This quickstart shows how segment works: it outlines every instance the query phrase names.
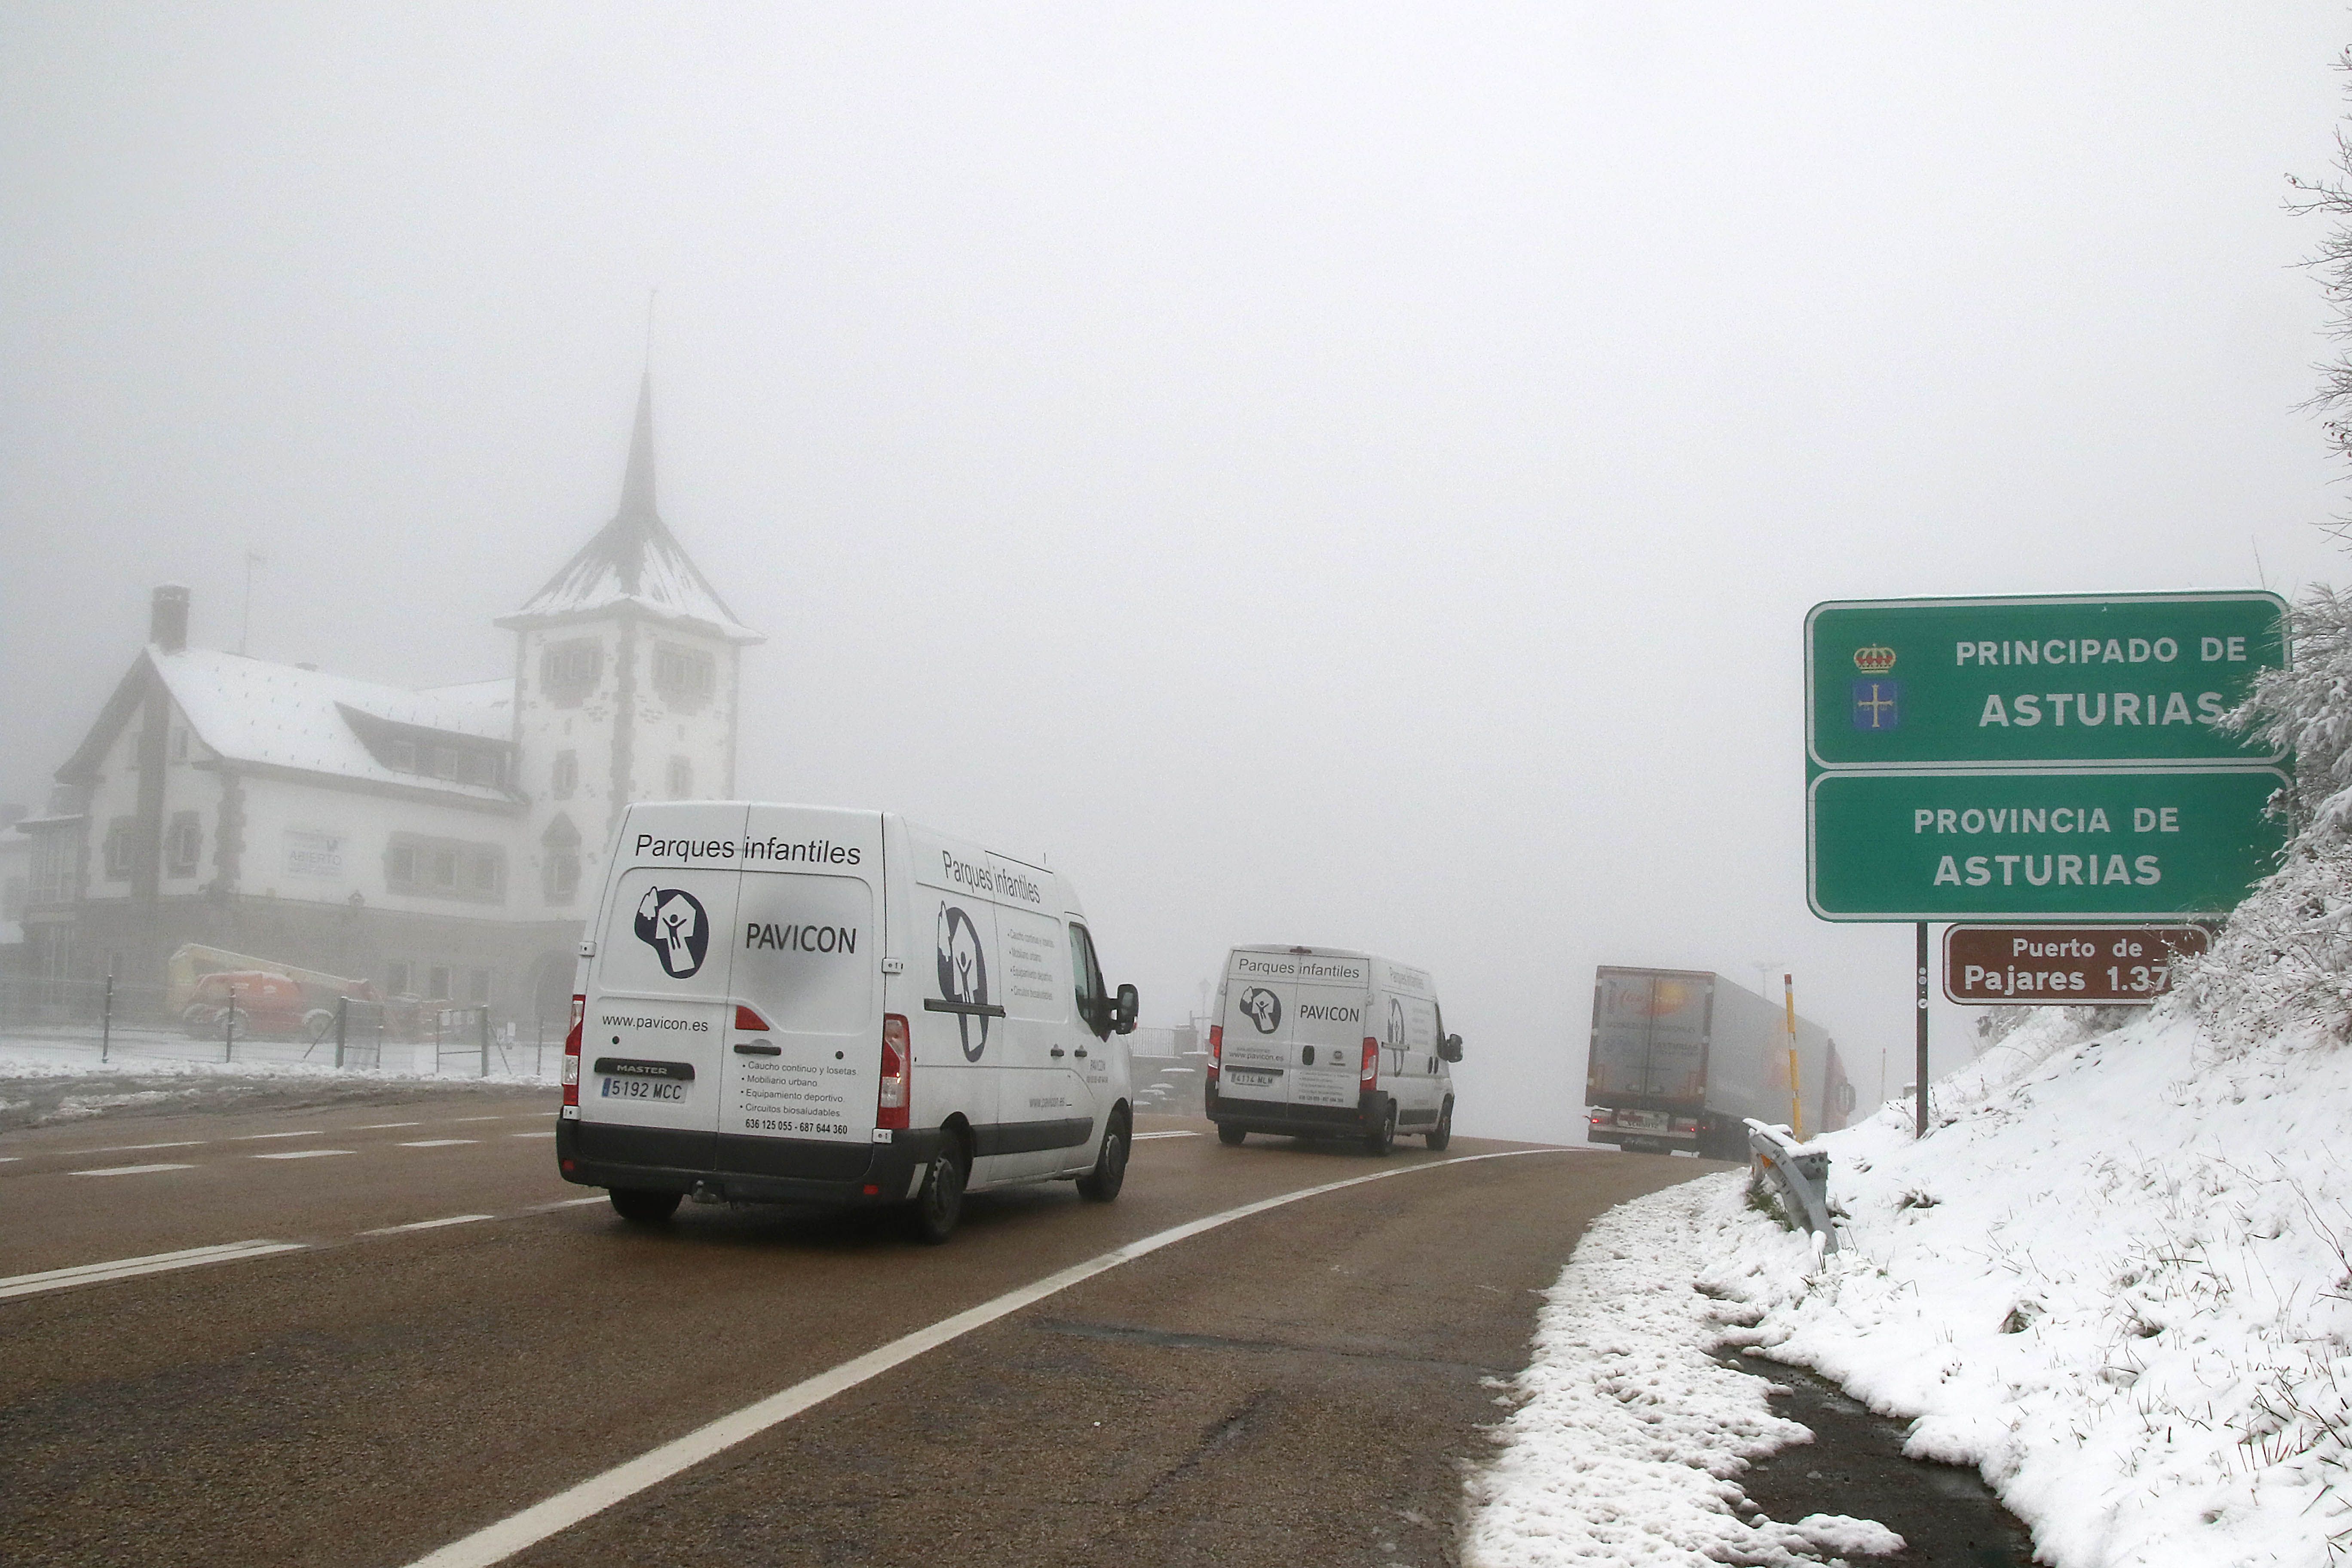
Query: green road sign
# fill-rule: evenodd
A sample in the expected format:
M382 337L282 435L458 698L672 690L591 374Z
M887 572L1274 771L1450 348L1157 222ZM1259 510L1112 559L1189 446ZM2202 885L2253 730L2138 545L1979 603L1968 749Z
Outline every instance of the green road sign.
M2239 768L2054 769L2031 773L1837 771L1816 774L1808 791L1809 898L1815 914L1832 921L1925 921L2126 919L2159 921L2220 916L2274 866L2284 838L2284 825L2263 816L2268 796L2288 781L2277 768Z
M2242 700L2256 671L2284 665L2284 601L2268 592L2230 592L1825 603L1813 607L1806 621L1808 763L1811 768L1984 767L2279 761L2280 753L2217 730L2213 721Z

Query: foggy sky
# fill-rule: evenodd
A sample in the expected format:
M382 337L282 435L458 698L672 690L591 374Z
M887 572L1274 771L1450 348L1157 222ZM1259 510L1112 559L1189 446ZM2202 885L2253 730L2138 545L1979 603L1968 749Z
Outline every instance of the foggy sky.
M1820 923L1803 896L1801 619L1822 598L2257 585L2341 580L2342 555L2313 525L2345 505L2303 399L2326 314L2281 175L2325 170L2352 21L2338 3L2235 7L2085 2L2071 5L865 7L7 7L0 45L0 797L35 805L141 643L152 584L190 584L198 644L237 645L245 552L259 551L250 651L414 685L510 674L512 611L614 510L651 288L660 510L738 615L771 638L747 656L742 794L893 809L1066 872L1087 902L1110 976L1142 987L1147 1023L1179 1022L1234 942L1360 945L1432 968L1469 1058L1457 1071L1465 1132L1576 1136L1594 963L1795 969L1801 1006L1839 1037L1866 1101L1910 1051L1909 929ZM1961 1060L1966 1012L1937 1005L1938 1043Z

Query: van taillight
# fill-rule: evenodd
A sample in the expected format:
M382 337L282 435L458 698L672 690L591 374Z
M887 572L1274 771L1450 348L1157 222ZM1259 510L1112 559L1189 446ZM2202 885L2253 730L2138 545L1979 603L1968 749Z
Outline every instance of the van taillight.
M1361 1083L1364 1088L1369 1089L1376 1086L1378 1078L1380 1044L1377 1038L1367 1037L1362 1041Z
M1213 1087L1220 1076L1223 1030L1221 1023L1211 1026L1208 1037L1209 1048L1209 1061L1205 1074L1206 1082Z
M578 1108L581 1062L584 1020L584 994L575 994L572 1001L571 1018L565 1043L562 1074L563 1091L562 1105L571 1108Z
M903 1131L910 1126L911 1093L911 1049L908 1021L903 1016L885 1015L881 1057L881 1076L877 1095L876 1128Z

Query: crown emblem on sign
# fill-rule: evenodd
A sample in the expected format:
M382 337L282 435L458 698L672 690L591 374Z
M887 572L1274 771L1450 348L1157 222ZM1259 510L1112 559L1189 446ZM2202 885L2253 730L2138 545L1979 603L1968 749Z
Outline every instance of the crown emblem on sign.
M1866 674L1874 675L1884 674L1895 666L1898 656L1893 648L1882 646L1873 646L1857 649L1853 658L1857 668Z

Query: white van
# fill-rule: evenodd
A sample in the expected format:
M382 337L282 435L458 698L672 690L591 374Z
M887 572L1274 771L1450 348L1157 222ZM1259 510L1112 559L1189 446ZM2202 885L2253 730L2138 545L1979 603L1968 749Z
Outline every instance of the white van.
M577 970L556 1150L565 1180L607 1189L619 1214L644 1224L667 1220L682 1199L911 1205L919 1234L937 1242L953 1230L967 1190L1071 1178L1087 1198L1108 1202L1120 1190L1131 1140L1130 1063L1126 1044L1139 1005L1133 986L1107 990L1077 900L1055 874L877 811L696 801L628 806Z
M1358 1136L1375 1153L1386 1153L1399 1133L1423 1135L1431 1151L1445 1149L1450 1140L1454 1099L1449 1067L1462 1058L1461 1038L1444 1033L1436 993L1427 972L1366 953L1301 946L1236 947L1229 953L1211 1032L1205 1108L1225 1144L1240 1144L1250 1131L1307 1136Z

